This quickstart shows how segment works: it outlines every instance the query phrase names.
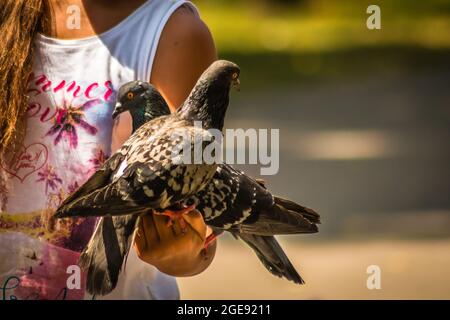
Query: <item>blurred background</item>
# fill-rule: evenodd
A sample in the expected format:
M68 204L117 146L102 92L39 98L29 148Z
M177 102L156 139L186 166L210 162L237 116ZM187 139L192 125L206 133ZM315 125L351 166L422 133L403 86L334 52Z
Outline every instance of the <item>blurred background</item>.
M439 0L423 1L305 0L194 1L212 32L221 57L238 63L241 68L241 91L233 94L226 124L227 128L280 128L280 170L277 175L263 177L273 192L290 198L316 210L323 216L319 234L283 237L279 238L286 252L307 282L306 286L298 286L270 275L252 252L241 243L227 236L221 237L215 261L207 271L197 277L180 280L182 298L285 299L450 299L450 129L450 1ZM367 7L376 3L381 9L381 30L370 30L366 27ZM381 267L381 290L369 290L366 285L367 269L371 264ZM257 177L260 166L243 166L245 171Z

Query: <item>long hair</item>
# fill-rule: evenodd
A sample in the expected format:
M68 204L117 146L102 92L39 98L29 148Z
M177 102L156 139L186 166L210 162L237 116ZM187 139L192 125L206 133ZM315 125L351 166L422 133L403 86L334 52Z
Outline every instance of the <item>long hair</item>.
M28 79L32 70L33 40L38 31L49 30L45 12L47 7L44 0L0 0L0 34L2 38L0 48L0 163L4 164L6 153L13 154L17 151L23 139L26 128L25 114L27 109L27 89ZM0 186L5 184L5 177L0 169ZM0 210L2 202L0 198Z
M43 30L46 23L44 17L44 0L0 0L0 33L2 36L2 44L0 47L0 155L9 147L18 142L25 128L23 119L27 108L27 95L26 95L28 79L32 70L33 40L35 35L38 31Z

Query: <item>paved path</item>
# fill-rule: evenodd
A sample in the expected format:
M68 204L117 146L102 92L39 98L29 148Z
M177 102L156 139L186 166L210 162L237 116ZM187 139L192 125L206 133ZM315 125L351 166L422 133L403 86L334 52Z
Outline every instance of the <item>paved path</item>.
M212 266L199 276L179 280L180 287L183 299L450 299L450 277L448 273L450 266L450 240L445 241L417 242L394 242L390 241L372 242L361 242L315 243L305 242L301 243L283 242L283 246L294 264L301 272L307 283L303 286L298 286L287 281L271 276L248 249L241 245L222 241ZM368 266L376 264L381 268L381 290L368 290L366 286L367 275L366 270Z

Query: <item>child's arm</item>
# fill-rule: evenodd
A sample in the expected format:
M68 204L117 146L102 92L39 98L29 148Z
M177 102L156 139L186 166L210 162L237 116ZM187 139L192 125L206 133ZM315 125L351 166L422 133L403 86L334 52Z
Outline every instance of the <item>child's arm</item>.
M157 50L150 81L161 93L173 112L186 99L197 80L203 72L217 57L213 40L207 27L189 8L181 7L171 16L164 29ZM212 261L215 255L216 243L212 243L207 250L203 250L206 236L212 231L205 225L201 215L197 212L191 212L188 216L190 227L185 234L173 233L171 228L166 227L166 217L148 215L143 218L134 247L142 260L157 267L161 271L176 276L186 276L198 274L206 269ZM113 151L119 147L127 139L131 132L131 116L127 113L123 113L114 128L112 147Z
M173 14L165 26L158 46L152 71L150 81L161 93L166 100L172 111L177 109L180 105L187 97L200 76L209 66L213 62L218 59L214 43L208 28L188 7L181 7Z

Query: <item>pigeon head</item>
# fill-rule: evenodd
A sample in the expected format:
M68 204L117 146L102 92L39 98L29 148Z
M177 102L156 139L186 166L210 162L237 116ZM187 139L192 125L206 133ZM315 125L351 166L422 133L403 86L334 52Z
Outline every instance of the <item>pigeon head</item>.
M126 111L129 111L132 117L133 123L133 131L134 131L146 122L164 115L170 114L170 110L164 99L156 88L148 82L138 81L132 81L125 84L120 87L117 96L115 108L111 117L115 118L120 114Z
M198 121L202 121L202 124L205 129L213 128L222 130L225 116L229 102L229 94L231 87L239 87L239 82L240 70L239 66L232 62L220 60L213 63L201 76L197 82L190 95L179 111L180 116L187 119Z
M204 82L208 82L208 87L213 90L223 90L224 88L229 90L231 86L239 87L240 81L239 83L240 70L239 66L232 62L224 60L220 60L213 62L201 76L198 81L197 85Z

